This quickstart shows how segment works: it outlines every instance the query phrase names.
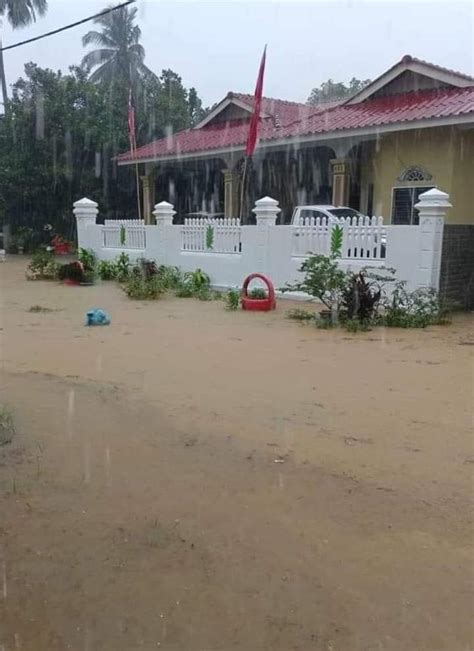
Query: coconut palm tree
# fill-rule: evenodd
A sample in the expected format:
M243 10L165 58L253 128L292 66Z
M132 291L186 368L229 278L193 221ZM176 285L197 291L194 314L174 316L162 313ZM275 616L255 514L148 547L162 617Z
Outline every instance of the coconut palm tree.
M87 53L83 58L82 65L88 69L93 71L89 79L94 82L101 82L109 84L126 82L134 87L143 85L144 79L155 77L154 73L143 63L145 55L144 47L139 43L141 35L141 30L134 22L137 12L137 8L122 7L116 11L98 17L93 21L101 27L101 31L91 30L83 37L82 42L84 46L93 44L101 47Z
M47 9L47 0L0 0L0 17L5 15L8 21L14 29L25 26L36 20L36 13L40 16L44 15ZM8 97L3 58L3 52L0 50L0 72L4 110L7 113ZM0 48L2 44L0 37Z

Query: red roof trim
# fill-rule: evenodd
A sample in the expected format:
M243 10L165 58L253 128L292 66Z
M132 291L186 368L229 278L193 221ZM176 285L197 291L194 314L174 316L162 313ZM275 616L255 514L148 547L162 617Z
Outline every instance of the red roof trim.
M311 135L350 130L373 128L391 124L401 124L417 121L472 115L474 122L474 86L462 88L453 88L418 91L369 99L359 103L337 105L326 110L314 110L315 107L290 103L292 109L284 113L283 102L278 102L279 111L285 116L276 120L278 111L274 111L275 119L262 119L259 134L261 143L284 138L290 143L292 139ZM199 129L189 129L138 148L136 156L133 160L128 152L117 157L119 162L147 159L173 157L182 154L204 152L242 147L247 139L248 119L240 119L227 122L211 123ZM304 109L305 115L297 117L299 107Z

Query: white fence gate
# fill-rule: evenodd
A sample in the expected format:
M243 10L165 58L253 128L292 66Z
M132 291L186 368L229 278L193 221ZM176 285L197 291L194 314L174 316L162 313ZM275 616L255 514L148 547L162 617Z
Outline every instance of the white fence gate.
M209 253L241 253L241 227L240 220L235 218L220 218L214 219L196 218L187 218L182 228L182 243L181 247L182 251Z
M136 220L139 223L132 223L126 222L118 223L114 225L110 225L110 219L108 224L102 226L103 248L126 249L137 249L144 250L146 247L146 234L145 227Z

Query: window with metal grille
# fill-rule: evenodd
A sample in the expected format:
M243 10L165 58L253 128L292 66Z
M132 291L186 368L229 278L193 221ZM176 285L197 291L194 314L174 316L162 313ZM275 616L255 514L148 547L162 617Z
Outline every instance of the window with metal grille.
M419 222L418 210L414 207L419 200L419 196L423 193L433 188L435 186L424 186L422 187L400 187L392 189L392 202L391 223L398 225L417 225Z

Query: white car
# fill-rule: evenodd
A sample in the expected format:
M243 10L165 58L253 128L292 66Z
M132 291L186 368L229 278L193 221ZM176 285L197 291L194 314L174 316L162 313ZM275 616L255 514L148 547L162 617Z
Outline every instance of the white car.
M349 207L336 207L332 205L307 205L305 206L296 206L293 213L291 221L291 225L298 226L301 218L302 219L314 217L315 218L323 218L334 217L338 218L355 217L364 217L364 215L358 211ZM380 258L386 258L386 235L382 234L381 237L381 243ZM374 235L375 243L377 243L377 235Z
M363 214L354 209L347 207L338 207L331 205L306 205L304 206L296 206L291 219L291 225L298 225L301 218L322 217L326 218L331 217L363 217Z

